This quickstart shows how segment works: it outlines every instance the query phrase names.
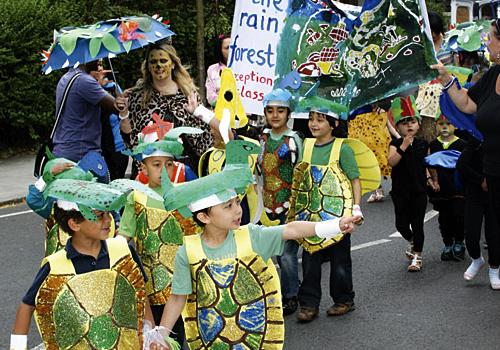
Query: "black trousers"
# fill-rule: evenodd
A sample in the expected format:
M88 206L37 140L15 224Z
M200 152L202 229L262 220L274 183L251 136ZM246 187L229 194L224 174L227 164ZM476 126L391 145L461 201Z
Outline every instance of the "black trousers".
M183 317L179 317L173 328L171 334L170 332L170 337L174 338L181 346L181 349L184 349L183 345L185 341L185 335L184 324L182 318ZM163 312L165 305L151 305L152 314L156 325L160 324Z
M424 220L427 204L427 197L426 193L414 193L416 194L400 193L391 190L391 197L393 202L395 213L395 224L396 228L407 241L413 241L414 251L417 252L422 252L424 241Z
M495 213L489 199L488 192L484 192L480 186L475 184L471 184L466 187L465 212L465 233L466 245L469 255L474 259L480 258L481 252L480 243L482 224L484 219L485 238L488 245L488 263L492 266L500 266L500 232Z
M464 198L460 198L452 198L448 200L440 200L434 204L434 207L439 213L438 219L440 231L442 236L443 242L445 246L450 246L455 242L463 242L465 233L464 232Z
M346 303L353 302L355 294L353 290L352 276L351 245L350 235L348 234L338 243L313 254L304 251L302 257L303 279L302 283L299 289L298 297L300 305L314 308L318 308L320 303L322 293L321 286L322 263L327 255L330 259L330 295L335 303Z

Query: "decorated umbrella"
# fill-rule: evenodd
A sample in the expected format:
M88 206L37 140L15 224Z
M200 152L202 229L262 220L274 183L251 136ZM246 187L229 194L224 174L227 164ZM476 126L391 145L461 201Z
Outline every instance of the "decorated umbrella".
M161 22L161 18L145 16L131 16L99 22L95 24L78 27L66 27L54 32L54 40L48 51L42 51L43 61L42 73L48 74L52 71L68 67L76 67L81 64L104 58L112 58L119 54L143 47L174 35L167 24Z

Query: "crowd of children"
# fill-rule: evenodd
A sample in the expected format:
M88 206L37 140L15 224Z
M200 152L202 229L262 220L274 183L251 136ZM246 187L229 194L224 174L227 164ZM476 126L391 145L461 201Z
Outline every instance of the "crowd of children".
M459 137L447 111L435 114L434 136L426 141L419 131L422 119L413 96L394 97L389 111L380 120L385 135L369 149L362 141L345 137L345 129L339 127L344 109L334 103L320 104L313 98L306 102L308 113L307 125L312 138L303 138L290 124L294 101L289 91L278 88L265 96L262 107L267 125L256 140L222 129L229 124L226 110L220 118L220 133L214 132L214 147L201 156L197 177L190 167L182 163L183 147L180 134L200 134L202 130L164 123L157 114L138 136L135 148L127 153L142 164L137 180L116 180L107 184L96 181L96 176L85 162L75 163L59 157L46 164L42 177L29 189L28 204L46 220L46 254L39 271L19 306L11 336L11 350L26 349L30 323L33 314L46 348L175 349L185 344L191 349L282 349L284 341L284 317L297 311L297 320L305 324L318 317L322 291L321 281L322 265L327 260L330 265L329 294L333 303L326 311L327 316L341 316L355 309L350 234L365 220L360 206L363 193L381 189L381 168L392 177L391 199L394 205L396 227L408 244L405 250L409 272L419 272L423 269L424 220L428 199L439 213L439 227L443 241L441 261L464 260L466 248L472 260L464 275L465 280L472 281L485 263L480 247L481 225L484 217L491 288L500 289L500 241L497 222L486 194L488 190L481 164L484 151L480 141L468 134ZM371 202L383 200L382 192L373 192ZM302 275L300 279L298 253L302 247ZM277 258L280 276L272 261Z

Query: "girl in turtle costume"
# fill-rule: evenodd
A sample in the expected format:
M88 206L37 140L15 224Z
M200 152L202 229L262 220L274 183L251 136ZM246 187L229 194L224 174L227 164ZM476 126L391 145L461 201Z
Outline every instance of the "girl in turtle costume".
M312 98L303 102L310 111L308 125L314 139L305 139L303 157L294 170L288 222L299 220L318 222L353 214L360 217L359 225L362 221L362 215L359 205L361 197L360 173L353 147L359 148L369 164L362 165L373 170L367 179L371 184L365 191L376 189L380 182L380 171L375 157L371 151L359 141L334 137L334 130L338 126L340 107L333 103L323 106ZM351 243L349 234L342 232L328 239L313 237L298 240L304 249L302 260L303 268L303 279L298 294L300 309L297 317L300 322L310 322L318 316L321 296L321 265L324 260L329 260L331 265L330 278L330 294L335 304L326 312L330 316L342 315L354 309L354 293L352 283L352 268L350 252Z
M259 147L247 141L237 140L228 142L226 166L223 171L174 187L166 182L165 207L169 210L178 209L184 215L193 215L203 227L203 234L185 237L185 242L176 255L172 292L166 306L161 325L169 330L182 312L185 323L187 343L191 349L282 349L284 339L284 327L278 278L270 257L281 254L285 240L302 238L316 234L322 237L331 237L342 230L350 232L354 229L353 221L360 218L352 217L332 220L325 225L307 222L296 222L281 226L267 227L254 225L240 226L242 211L237 193L244 193L253 180L252 172L248 165L248 153L259 153Z
M174 167L174 158L182 155L183 145L177 140L182 133L202 133L200 129L183 127L173 128L173 123L163 122L157 115L152 122L139 134L139 143L130 154L136 159L141 161L142 172L148 177L148 187L159 195L158 200L148 197L138 190L129 194L121 222L119 233L129 239L134 239L136 247L148 277L146 285L146 291L156 324L160 322L165 304L170 294L172 277L174 269L174 258L178 248L182 245L184 235L194 234L198 228L193 220L184 218L176 211L166 211L162 199L163 191L160 181L163 169L167 169L167 175L176 183L180 183L187 179L197 178L188 166L184 164L184 171L179 175L180 166ZM176 338L182 345L184 338L184 332L181 318L174 328Z
M138 349L142 347L144 318L153 322L145 292L145 274L139 259L133 248L128 246L124 238L108 238L111 224L111 218L108 211L121 209L126 199L127 192L118 190L108 185L81 180L59 179L54 181L45 189L44 194L57 200L54 210L54 215L58 224L71 235L64 249L44 259L40 270L18 309L11 339L11 349L27 349L27 335L33 313L46 349Z

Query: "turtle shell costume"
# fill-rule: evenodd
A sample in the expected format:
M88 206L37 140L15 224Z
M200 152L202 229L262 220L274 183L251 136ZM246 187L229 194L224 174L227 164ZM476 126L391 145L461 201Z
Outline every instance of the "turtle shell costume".
M352 148L360 171L360 180L363 194L377 189L380 183L380 171L376 157L368 147L358 140L335 138L327 165L319 165L311 164L312 154L316 139L304 139L304 146L303 159L295 168L293 176L292 191L290 202L290 209L288 213L287 222L300 220L318 222L352 215L353 195L351 182L340 167L340 149L344 142ZM299 242L307 252L313 253L339 242L344 237L344 233L340 233L329 239L320 238L316 236L300 239Z
M65 250L61 250L45 259L43 264L50 263L50 273L36 295L35 320L46 349L141 349L145 297L144 280L139 268L132 258L126 240L119 238L111 238L106 241L110 258L110 269L93 271L85 274L76 274L71 260L67 259Z
M196 235L185 237L185 246L191 270L192 286L192 293L188 298L183 314L186 332L186 339L191 349L282 349L284 340L284 326L281 305L280 283L272 260L265 261L253 251L248 226L243 226L234 232L237 249L235 256L222 260L213 261L209 260L203 250L200 235ZM226 165L222 171L174 187L167 177L162 176L165 204L168 210L178 209L183 215L190 216L195 212L227 201L235 197L237 193L245 193L248 186L253 183L253 176L248 164L248 155L259 153L260 149L255 143L242 140L234 140L226 144L227 156Z
M178 249L183 243L184 236L197 233L201 230L192 219L182 217L176 210L168 211L163 208L156 208L148 205L148 196L139 191L133 191L133 198L136 221L136 230L133 237L147 277L146 290L150 305L165 305L170 295L174 264L174 259ZM173 128L173 123L163 122L159 116L153 115L154 122L147 125L139 135L139 144L130 154L139 161L152 156L179 157L183 154L183 145L177 140L182 133L197 134L201 133L201 129L185 127ZM159 201L164 202L161 196Z
M190 349L282 349L284 339L284 325L282 313L280 285L277 272L272 261L266 262L252 250L248 227L244 226L234 232L237 249L237 258L213 261L208 259L203 250L200 235L186 237L185 242L192 276L193 292L188 298L183 314L187 339Z
M110 268L81 274L77 274L71 260L67 258L66 251L61 250L44 259L42 265L49 263L50 271L37 293L35 300L35 319L46 349L139 349L142 345L142 327L146 294L144 280L140 269L133 259L126 240L122 238L108 238L106 242L109 256ZM58 206L64 210L77 210L88 220L97 221L94 210L110 211L119 209L124 205L130 189L122 190L104 184L81 180L57 179L50 183L44 192L44 196L55 198Z
M263 148L263 152L260 157L261 170L264 178L263 185L263 200L266 213L278 215L287 211L290 205L289 199L291 194L291 190L293 171L293 165L296 161L298 157L298 147L294 138L295 132L289 131L277 141L270 136L270 129L265 129L261 137L261 145Z

